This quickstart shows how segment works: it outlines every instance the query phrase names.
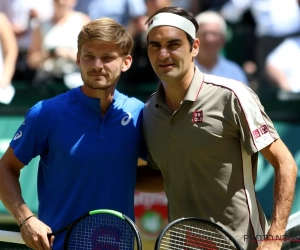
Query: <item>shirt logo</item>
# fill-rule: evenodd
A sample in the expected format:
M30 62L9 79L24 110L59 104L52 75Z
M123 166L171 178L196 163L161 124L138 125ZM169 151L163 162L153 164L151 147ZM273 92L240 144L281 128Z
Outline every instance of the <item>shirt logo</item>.
M252 132L252 133L255 139L259 138L261 136L259 130L257 129Z
M261 134L265 134L269 132L268 126L266 125L262 125L259 129L261 133Z
M203 122L203 110L197 110L199 111L194 111L192 117L192 122L195 123L199 123Z
M257 129L252 132L253 135L255 139L256 139L263 135L264 134L268 133L269 131L268 127L265 123L265 125L263 125Z
M13 139L14 140L15 140L19 139L22 135L22 131L20 131L16 133Z
M121 125L124 126L128 125L131 120L132 117L130 113L126 113L128 114L121 120Z

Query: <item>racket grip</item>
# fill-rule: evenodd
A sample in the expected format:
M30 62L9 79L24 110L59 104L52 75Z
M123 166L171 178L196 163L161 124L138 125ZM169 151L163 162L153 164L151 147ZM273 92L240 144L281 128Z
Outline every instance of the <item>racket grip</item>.
M0 242L6 242L20 244L25 244L25 243L22 238L21 233L17 232L8 231L0 230Z

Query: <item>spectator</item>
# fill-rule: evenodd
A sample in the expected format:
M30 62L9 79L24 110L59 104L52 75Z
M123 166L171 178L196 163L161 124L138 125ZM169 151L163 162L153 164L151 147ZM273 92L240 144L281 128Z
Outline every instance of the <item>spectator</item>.
M172 0L145 0L145 1L147 8L147 14L148 16L152 15L156 11L161 8L164 7L173 5L172 4Z
M147 52L146 27L145 22L148 16L152 15L154 12L163 7L170 6L171 4L171 0L144 0L147 8L147 16L138 20L135 24L132 23L129 28L131 30L130 32L134 37L134 42L135 44L132 53L133 60L131 70L127 71L122 74L120 79L120 83L129 84L150 84L154 83L156 87L156 85L158 82L158 78L153 70L148 57ZM153 90L155 90L154 86Z
M198 23L199 27L197 35L200 41L199 53L195 58L195 65L199 68L201 72L228 78L234 79L242 82L249 86L248 80L246 75L243 70L239 65L232 61L227 59L222 55L220 53L225 44L227 35L227 26L225 20L216 12L210 11L206 11L197 15L195 18Z
M10 23L7 17L2 13L0 13L0 77L0 103L9 104L14 96L15 91L11 81L15 71L15 67L18 51L17 42Z
M300 9L297 0L281 1L283 0L229 0L220 10L220 12L228 22L238 22L244 13L248 10L250 10L256 25L256 31L255 31L257 39L256 48L256 61L259 80L261 84L265 84L266 80L263 69L267 55L287 37L300 33Z
M49 82L62 81L69 89L83 84L82 82L79 70L76 65L77 43L77 36L83 25L87 23L90 20L88 16L83 13L74 10L75 0L53 0L54 4L54 14L52 19L48 21L41 21L37 27L33 30L32 37L32 42L29 49L28 56L28 64L33 68L37 69L37 73L32 83L36 86Z
M202 4L202 1L196 0L171 0L172 3L171 4L172 6L176 6L181 7L190 12L194 14L194 15L200 12L200 8Z
M300 36L289 38L285 39L280 45L271 52L267 58L265 67L266 73L270 80L270 82L274 84L281 92L300 93L300 73L299 69L300 61Z
M199 12L203 12L208 10L219 11L225 3L229 1L230 0L201 0L200 2L199 0L200 10Z
M137 19L144 16L146 13L146 8L144 0L113 0L113 4L111 0L78 0L76 5L75 10L83 12L87 14L92 20L103 17L108 17L112 18L121 24L127 27L129 23L132 19Z
M45 19L49 18L52 14L52 9L48 2L53 0L43 0L43 6L40 5L41 0L1 0L0 9L7 17L11 23L13 31L17 38L18 48L18 59L17 59L15 72L12 80L21 81L30 81L34 78L35 71L28 66L27 61L27 57L28 49L30 44L31 32L33 28L35 22L38 18ZM40 10L45 7L47 9L47 13Z

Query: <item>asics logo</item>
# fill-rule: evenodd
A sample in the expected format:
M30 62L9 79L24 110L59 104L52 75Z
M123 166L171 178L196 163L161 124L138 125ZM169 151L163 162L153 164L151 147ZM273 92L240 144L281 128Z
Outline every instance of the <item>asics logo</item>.
M19 139L22 135L22 131L20 131L16 133L13 139L14 140L15 140Z
M124 126L128 125L130 121L132 116L131 115L130 113L126 113L128 114L121 120L121 124Z

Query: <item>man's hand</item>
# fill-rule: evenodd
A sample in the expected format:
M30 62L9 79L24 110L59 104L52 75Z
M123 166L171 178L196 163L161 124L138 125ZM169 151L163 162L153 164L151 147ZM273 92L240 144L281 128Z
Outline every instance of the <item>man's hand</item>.
M264 241L260 244L256 250L280 250L282 246L283 240L267 240L265 241Z
M53 235L49 240L48 235L48 233L52 232L51 228L35 217L33 217L28 220L25 223L21 228L21 234L23 239L27 246L31 248L31 249L40 250L51 250L53 245L54 237Z

